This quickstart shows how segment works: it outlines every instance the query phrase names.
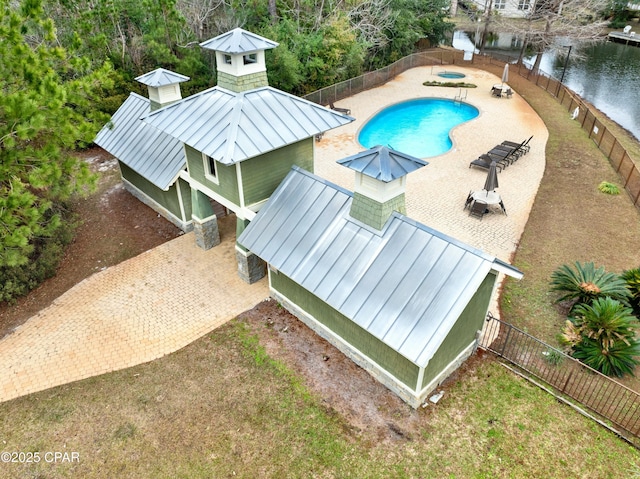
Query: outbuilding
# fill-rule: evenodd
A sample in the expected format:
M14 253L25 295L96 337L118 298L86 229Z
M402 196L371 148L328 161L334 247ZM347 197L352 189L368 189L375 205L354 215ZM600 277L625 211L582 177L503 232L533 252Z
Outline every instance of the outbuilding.
M385 147L376 147L337 162L356 171L356 187L353 193L295 166L237 241L267 263L271 295L290 311L412 406L416 407L474 351L500 274L520 278L522 273L510 265L481 251L408 218L405 214L404 198L407 174L426 165L424 161Z

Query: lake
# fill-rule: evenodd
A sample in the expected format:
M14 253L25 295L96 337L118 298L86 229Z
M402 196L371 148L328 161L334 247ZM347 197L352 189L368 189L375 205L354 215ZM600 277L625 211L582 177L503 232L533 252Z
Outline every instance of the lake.
M623 127L630 131L640 141L640 48L611 42L602 42L591 46L573 47L567 63L563 83ZM486 53L512 54L517 58L521 43L519 39L509 34L493 33L485 48ZM568 48L563 52L549 51L544 53L541 61L540 70L558 79L562 77ZM473 51L475 32L455 31L451 46L466 51ZM525 64L532 66L535 60L535 56L525 58Z

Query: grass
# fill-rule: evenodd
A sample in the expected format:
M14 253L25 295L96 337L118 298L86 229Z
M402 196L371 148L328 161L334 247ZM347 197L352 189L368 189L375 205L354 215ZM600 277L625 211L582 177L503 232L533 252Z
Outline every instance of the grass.
M384 442L358 433L314 395L286 365L269 357L241 318L228 324L178 352L151 363L20 398L0 405L0 427L4 450L78 452L78 463L2 464L2 477L165 478L233 477L242 478L533 478L548 477L583 478L629 477L630 468L640 465L640 452L574 412L493 361L479 360L449 388L439 404L416 412L419 423L418 434Z
M552 272L563 264L592 261L598 266L604 266L607 271L620 273L627 269L637 267L640 261L640 214L621 185L615 185L618 175L603 154L577 122L568 120L567 111L552 96L515 74L510 79L510 85L527 100L544 121L549 131L549 138L546 148L546 168L538 193L514 259L514 264L525 273L521 281L506 281L501 306L502 318L552 345L557 345L556 336L562 329L567 312L554 302L559 295L549 292L549 281ZM603 178L614 179L610 182L624 193L619 195L605 195L597 188ZM628 376L621 382L640 392L640 381ZM619 137L624 137L624 131L618 128ZM500 67L495 67L495 74L500 75Z
M357 432L319 398L286 365L271 358L241 320L236 320L176 353L147 364L60 387L0 404L0 438L3 451L78 452L78 463L1 464L2 478L204 477L275 478L512 478L615 478L640 476L640 452L492 361L479 361L456 379L438 405L418 410L419 434L392 441L380 441ZM552 343L565 318L548 291L549 276L560 264L591 260L613 272L638 266L639 215L626 195L602 195L596 187L603 178L617 178L605 158L561 106L540 89L513 75L510 85L530 102L550 129L545 176L514 261L525 274L523 281L506 283L501 306L503 318Z

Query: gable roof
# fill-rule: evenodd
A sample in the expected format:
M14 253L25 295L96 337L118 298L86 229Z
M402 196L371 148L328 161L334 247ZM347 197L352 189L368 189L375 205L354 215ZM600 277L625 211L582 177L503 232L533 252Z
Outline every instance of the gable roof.
M426 161L384 146L379 145L337 161L337 163L370 177L387 183L396 179L403 177L412 172L424 166L429 165Z
M145 85L153 87L159 87L188 81L191 78L162 68L157 68L157 69L135 78L135 80Z
M238 93L218 87L212 88L184 99L148 114L144 121L225 165L230 165L271 151L351 122L353 118L268 86Z
M113 115L110 122L101 129L94 141L98 145L139 174L161 189L166 190L175 182L180 171L186 167L186 160L183 146L180 141L144 123L140 118L150 110L150 100L135 93L131 93L127 99Z
M200 46L206 49L232 54L236 54L271 49L277 47L278 43L265 38L258 35L236 27L235 29L201 43Z
M239 243L377 338L419 366L424 367L433 356L489 272L495 270L518 278L523 275L516 269L474 248L395 212L380 233L349 217L352 193L295 166L255 218L238 239Z

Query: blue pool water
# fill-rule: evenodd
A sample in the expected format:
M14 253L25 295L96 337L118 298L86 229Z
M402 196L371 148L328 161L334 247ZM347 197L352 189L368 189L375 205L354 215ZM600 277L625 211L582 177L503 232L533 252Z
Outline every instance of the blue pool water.
M442 73L438 73L438 76L445 78L454 79L458 79L465 78L466 75L462 73L452 72L440 72Z
M478 109L468 104L446 99L424 98L400 103L388 107L377 114L363 126L358 136L358 142L366 148L370 148L379 145L387 146L407 154L420 158L437 156L446 152L453 146L449 134L453 127L477 117L479 113Z

